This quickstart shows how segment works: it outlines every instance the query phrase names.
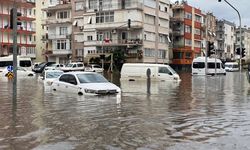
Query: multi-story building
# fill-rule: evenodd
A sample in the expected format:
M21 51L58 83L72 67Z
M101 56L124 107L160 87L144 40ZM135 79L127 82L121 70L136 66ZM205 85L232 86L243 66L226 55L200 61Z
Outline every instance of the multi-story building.
M244 27L243 29L242 27L242 48L245 48L246 56L243 58L249 62L250 58L250 28L248 28ZM240 46L240 29L239 26L236 30L236 41L235 48L239 48Z
M202 15L201 10L188 5L186 1L178 2L178 1L172 6L173 12L173 16L171 19L172 30L173 52L173 57L172 64L180 69L190 68L193 58L194 58L201 55L201 44L202 38L201 33L202 25L201 27L202 22L202 18L203 14Z
M202 56L205 56L206 52L206 45L208 41L214 43L215 50L218 46L217 47L216 34L216 17L212 14L214 13L208 12L207 13L203 13L204 15L203 14L202 30L202 40L203 38L202 43Z
M36 22L35 20L36 26L36 58L35 62L44 62L45 60L45 50L46 42L44 40L44 36L47 31L46 29L48 29L43 25L42 25L44 18L45 20L46 15L45 11L42 11L42 7L43 9L47 3L48 4L46 1L48 0L39 0L37 1L36 2Z
M216 28L217 28L216 32L217 44L218 44L217 51L217 56L222 59L222 60L227 61L235 60L235 24L226 20L217 20L216 23Z
M18 46L18 54L25 55L27 55L34 59L36 58L36 53L35 46L36 48L35 40L36 42L35 31L35 23L32 21L35 21L35 1L33 0L16 0L17 10L19 12L22 14L19 18L22 24L18 26L17 42ZM12 54L13 50L13 40L12 29L10 29L10 11L13 7L13 4L14 0L1 0L0 7L0 39L1 43L0 48L0 56L4 56Z
M60 63L67 63L71 58L72 51L71 47L72 29L72 14L71 16L72 9L71 0L51 0L49 1L44 1L44 5L42 10L46 12L46 16L42 23L43 27L47 30L43 37L43 41L46 42L45 50L44 54L46 57L47 61L52 61Z
M73 53L78 59L82 59L83 54L86 62L97 53L106 53L110 54L118 52L124 54L126 62L142 62L165 63L169 63L169 52L168 48L169 38L168 36L169 32L169 20L170 4L169 0L143 0L145 1L137 0L87 0L83 1L75 0L79 5L75 5L74 9L80 12L84 11L83 17L78 15L73 23L78 28L74 37L76 42L80 43L81 46L75 46L75 52ZM81 47L84 41L84 48ZM131 23L129 24L129 19Z
M86 9L86 5L85 1L87 0L72 0L72 21L73 25L72 30L73 34L72 39L72 59L76 61L84 61L84 34L83 30L84 26L84 16Z

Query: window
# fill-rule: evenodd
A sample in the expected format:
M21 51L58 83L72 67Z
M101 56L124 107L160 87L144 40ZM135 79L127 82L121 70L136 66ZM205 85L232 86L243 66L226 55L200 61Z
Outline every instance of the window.
M188 19L192 19L192 14L191 13L187 13L186 11L185 16L185 18Z
M169 11L168 10L167 6L166 8L165 6L165 12Z
M79 11L84 10L84 2L75 2L75 11Z
M203 62L193 62L193 68L205 68L205 63Z
M94 40L93 39L93 37L91 36L87 36L87 40L90 41Z
M185 32L190 33L191 33L191 26L185 25Z
M176 59L182 59L183 57L183 52L174 52L173 54L173 58Z
M159 67L159 68L158 72L161 73L172 75L172 74L168 69L167 67Z
M149 15L150 14L145 14L145 23L151 24L155 24L155 16Z
M215 63L208 63L208 68L213 69L215 68ZM220 63L216 63L216 68L220 68Z
M195 28L195 33L196 35L200 35L201 31L200 33L200 29Z
M195 21L200 22L201 22L201 16L195 15Z
M89 0L89 9L97 9L97 4L98 2L97 1L99 0Z
M185 45L187 46L191 46L192 45L192 41L188 39L185 39Z
M106 12L96 13L96 23L101 23L110 22L114 22L114 12L113 11L111 12Z
M59 34L62 35L66 35L67 33L67 27L60 27Z
M20 62L19 66L20 64L20 67L30 67L31 65L31 61L27 60L20 60L19 64Z
M66 49L66 40L57 40L57 50L64 49Z
M69 16L69 12L65 11L61 11L63 12L58 12L57 15L57 19L63 19L71 17Z
M159 42L162 43L168 43L168 35L160 34L159 35Z

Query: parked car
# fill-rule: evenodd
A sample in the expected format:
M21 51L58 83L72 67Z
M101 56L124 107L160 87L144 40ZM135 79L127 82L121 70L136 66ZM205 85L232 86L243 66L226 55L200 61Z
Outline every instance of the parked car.
M225 70L228 72L239 71L239 64L236 62L226 62L225 65Z
M36 67L33 68L35 69L31 70L37 73L42 73L45 67L49 66L53 64L55 64L55 62L43 62L41 63Z
M75 71L84 71L85 67L84 69L84 64L81 62L72 62L74 63L70 63L65 66L66 67L61 68L64 72Z
M44 83L44 85L48 86L52 84L52 82L65 72L61 71L63 70L44 70L40 76L39 80L40 78Z
M36 74L32 71L26 69L22 67L18 67L17 70L17 77L34 77L35 75ZM7 70L7 66L3 71L1 76L6 76L9 71Z
M64 66L65 68L64 64L51 64L50 66L46 66L44 70L61 70Z
M99 65L95 64L90 64L85 67L85 71L92 72L103 72L103 68Z
M54 80L51 86L51 89L55 91L66 92L74 93L80 95L99 95L116 94L121 93L121 89L117 86L115 84L111 83L104 77L100 74L92 72L81 72L77 71L79 72L70 72L62 74L58 79Z

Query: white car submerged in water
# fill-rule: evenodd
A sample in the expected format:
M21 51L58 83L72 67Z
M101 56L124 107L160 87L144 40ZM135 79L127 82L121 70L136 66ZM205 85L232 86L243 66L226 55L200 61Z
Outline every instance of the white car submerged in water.
M61 75L58 79L54 80L50 88L54 91L66 92L73 93L80 95L108 95L117 94L121 93L121 89L117 86L114 84L110 82L104 77L100 74L93 72L69 72Z

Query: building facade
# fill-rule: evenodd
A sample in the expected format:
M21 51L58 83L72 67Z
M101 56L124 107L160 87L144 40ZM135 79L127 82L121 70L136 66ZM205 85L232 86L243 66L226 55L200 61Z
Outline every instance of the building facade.
M180 69L189 68L192 63L192 60L196 57L200 56L202 52L201 50L202 46L202 19L203 15L201 12L201 10L188 5L186 1L178 2L178 1L172 6L173 12L173 16L171 19L172 31L173 53L173 57L172 64Z
M223 60L224 61L231 61L236 59L235 50L235 24L226 20L217 20L216 25L216 36L218 44L217 52L217 56Z
M245 48L246 55L243 59L248 62L250 61L250 28L245 27L243 28L242 29L242 48ZM239 48L240 46L240 33L239 28L240 30L239 26L236 30L236 41L235 48Z
M42 24L43 28L46 28L46 32L43 36L43 38L42 38L45 43L45 47L44 54L46 58L47 61L50 61L60 63L66 63L70 61L71 60L72 50L71 46L72 44L72 7L71 0L51 0L49 1L44 1L44 5L42 10L46 13L45 14L44 19Z
M76 29L74 33L74 42L79 43L74 45L75 48L73 53L73 57L80 60L85 59L84 62L88 62L95 57L99 56L99 54L105 54L106 56L113 55L115 61L118 55L124 56L124 60L117 60L123 62L140 62L163 63L169 63L169 20L170 4L169 0L115 0L89 0L83 1L75 0L74 4L75 14L73 23ZM79 12L84 12L83 16L79 15ZM77 2L80 5L76 5Z
M202 30L202 56L205 56L206 52L206 48L207 44L208 41L214 43L214 46L216 50L218 46L217 47L216 32L216 17L212 14L214 13L208 12L207 13L203 13L204 15L203 14Z
M37 58L36 57L36 43L35 45L36 39L35 33L36 27L34 22L35 20L35 1L33 0L16 0L17 10L19 12L22 14L19 18L19 19L22 24L17 27L18 28L17 32L18 32L17 36L18 52L19 55L25 55L29 56L33 59ZM6 56L12 54L13 50L13 40L12 29L10 29L10 12L13 7L13 4L14 0L1 0L0 7L0 39L1 43L0 48L0 56Z
M47 29L46 27L42 25L44 18L45 20L46 14L43 10L42 12L42 8L44 8L46 4L49 4L46 1L48 0L38 0L40 1L36 1L36 22L35 20L36 26L36 58L35 62L44 62L45 60L45 50L46 42L44 40L44 36L47 31Z

